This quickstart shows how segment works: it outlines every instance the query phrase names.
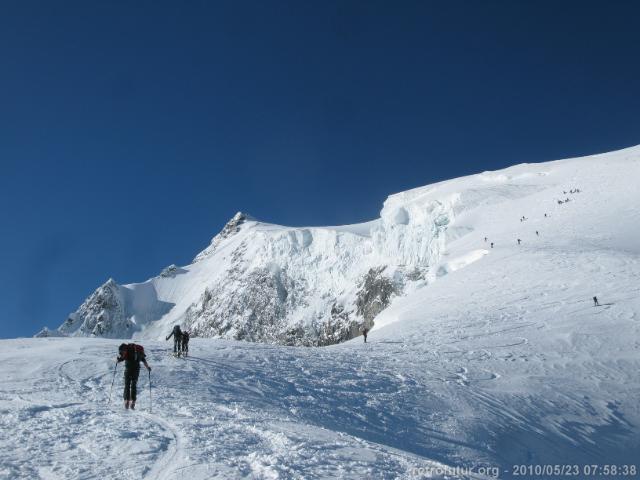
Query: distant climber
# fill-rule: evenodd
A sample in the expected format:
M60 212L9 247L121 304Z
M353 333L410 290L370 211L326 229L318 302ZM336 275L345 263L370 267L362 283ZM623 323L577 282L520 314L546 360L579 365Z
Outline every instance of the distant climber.
M125 361L124 382L124 392L123 396L126 409L135 409L137 393L137 385L140 369L140 362L142 362L150 373L151 367L147 364L144 348L140 345L123 343L119 347L119 355L116 360L117 363Z
M367 337L369 330L368 328L363 328L362 333L363 331L364 343L367 343Z
M188 352L189 348L188 348L190 337L190 333L187 331L183 331L182 334L181 349L183 357L184 356L188 356Z
M594 304L595 307L600 306L599 302L596 296L594 296L593 298Z
M517 241L518 245L522 244L521 243L521 239L518 238Z
M536 236L539 236L539 232L537 230L536 232Z
M169 340L173 335L174 341L174 349L173 351L175 356L180 356L181 351L182 333L181 329L179 325L175 325L170 335L166 336L166 340Z
M484 240L485 244L486 243L488 239L485 235Z
M548 216L546 212L544 215L545 218Z
M493 250L494 246L494 242L491 242L490 246Z

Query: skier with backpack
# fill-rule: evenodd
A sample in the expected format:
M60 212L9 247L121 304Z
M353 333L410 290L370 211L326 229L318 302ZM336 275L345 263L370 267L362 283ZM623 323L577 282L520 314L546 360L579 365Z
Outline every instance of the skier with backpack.
M173 335L174 341L174 349L173 351L175 356L179 356L181 352L182 344L182 340L183 334L179 325L175 325L170 335L166 337L167 342Z
M183 356L188 356L188 352L189 348L188 348L190 337L190 333L187 331L183 331L182 334L182 343L181 341L182 346L181 350Z
M133 344L123 344L119 345L119 355L116 360L117 363L125 361L124 382L124 393L123 397L125 402L125 409L135 409L137 393L137 383L140 371L140 363L141 361L150 373L151 369L147 362L144 349L141 345Z

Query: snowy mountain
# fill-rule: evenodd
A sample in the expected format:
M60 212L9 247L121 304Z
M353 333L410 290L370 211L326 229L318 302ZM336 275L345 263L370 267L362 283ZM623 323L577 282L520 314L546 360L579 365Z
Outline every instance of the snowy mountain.
M97 290L57 332L76 337L6 340L0 342L0 423L5 435L0 438L0 478L298 479L319 478L640 478L640 189L640 147L606 154L511 168L443 182L388 197L379 219L361 225L327 228L289 228L262 223L238 214L190 266L166 268L161 275L141 284L119 285L111 280ZM82 336L138 337L149 353L153 376L139 379L139 412L125 412L119 402L123 379L112 363L120 341ZM173 358L163 337L174 322L183 322L201 335L220 335L228 338L194 338L188 359ZM350 337L363 321L375 323L366 344L359 337L318 349L269 343L328 343ZM108 405L110 386L115 377L113 397ZM236 341L233 337L267 342Z
M138 338L161 339L177 323L201 337L218 337L293 345L328 345L358 336L363 328L371 328L385 307L434 283L441 277L479 260L491 251L490 240L500 251L520 237L525 237L524 249L555 239L561 243L569 238L557 221L578 222L586 214L596 215L614 200L634 193L624 190L629 173L637 173L638 148L604 155L532 165L523 165L448 181L392 195L385 202L379 218L363 224L335 227L287 227L263 223L239 212L190 264L181 268L172 265L144 283L120 285L111 279L97 289L58 329L58 334L115 338ZM532 225L548 212L547 223L535 225L544 231L542 237L530 239ZM622 228L617 225L606 225L607 230ZM523 214L532 220L521 222ZM581 193L569 193L579 187Z
M192 264L181 268L174 266L168 267L158 276L140 284L118 285L111 279L95 291L59 329L62 334L116 338L129 337L160 339L177 322L202 337L219 337L286 344L321 345L336 343L357 336L362 328L370 328L376 315L388 305L392 298L423 283L431 267L439 257L447 236L455 235L456 227L447 228L452 214L450 205L438 201L392 211L383 210L381 219L361 225L320 228L292 228L262 223L242 213L236 214L205 250L196 256Z

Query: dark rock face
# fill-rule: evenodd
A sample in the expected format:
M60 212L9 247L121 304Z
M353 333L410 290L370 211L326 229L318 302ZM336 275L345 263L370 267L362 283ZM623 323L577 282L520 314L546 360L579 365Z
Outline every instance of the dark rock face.
M334 303L331 309L331 320L323 324L318 337L317 346L325 346L340 343L354 338L360 334L361 327L361 323L352 312L347 311L344 306Z
M373 326L373 321L376 316L389 305L393 295L398 293L392 281L388 278L382 275L386 267L382 266L377 268L371 268L361 283L357 296L356 301L357 314L363 318L364 322L363 327L369 329Z
M295 344L299 332L287 325L285 321L288 313L295 304L299 304L303 293L303 286L295 284L283 270L260 268L245 274L237 269L229 271L229 281L218 287L207 289L198 303L189 308L185 316L185 327L197 336L207 337L221 335L230 336L236 340L259 341L274 343ZM241 280L243 288L236 288Z
M263 268L248 272L237 265L229 270L227 282L221 286L207 289L198 302L190 307L185 316L184 327L194 335L203 337L224 336L240 340L304 346L325 346L349 340L361 334L363 328L371 328L374 318L386 307L397 290L391 280L383 275L384 267L370 270L363 279L357 297L356 305L346 306L340 304L334 298L326 317L319 318L317 322L293 324L288 319L289 314L304 305L308 294L306 287L301 281L296 282L284 271L275 268L271 269Z

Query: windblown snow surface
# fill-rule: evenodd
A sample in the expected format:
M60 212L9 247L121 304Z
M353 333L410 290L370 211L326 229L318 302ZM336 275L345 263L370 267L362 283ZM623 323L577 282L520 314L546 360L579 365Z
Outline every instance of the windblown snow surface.
M361 337L336 345L311 348L204 338L193 339L188 359L171 358L168 341L144 340L152 368L151 389L144 369L139 384L138 411L124 411L121 399L122 371L116 373L112 399L108 401L118 340L79 337L3 340L0 349L0 429L0 478L116 479L355 478L593 478L613 464L619 477L637 478L640 467L640 192L640 147L602 155L512 168L444 182L391 196L385 204L382 221L387 222L382 251L407 252L407 260L431 256L428 272L397 296L377 317L366 345ZM436 257L405 230L440 204L453 213ZM563 465L568 475L560 476L539 467ZM371 223L361 228L372 238Z

